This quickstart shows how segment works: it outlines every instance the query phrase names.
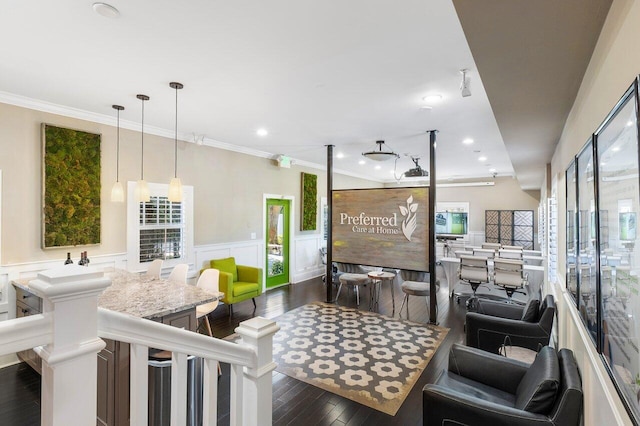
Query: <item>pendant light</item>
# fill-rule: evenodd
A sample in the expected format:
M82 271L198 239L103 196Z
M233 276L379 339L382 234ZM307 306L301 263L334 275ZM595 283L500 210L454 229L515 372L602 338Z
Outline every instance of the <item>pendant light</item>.
M138 94L136 97L142 101L142 109L141 132L141 179L137 182L135 194L138 202L150 202L150 195L149 188L144 178L144 103L150 99L148 95Z
M169 84L171 88L175 89L175 126L174 149L174 176L171 180L169 186L168 196L168 200L172 202L181 202L183 197L183 192L180 178L177 177L177 132L178 110L178 90L184 88L183 84L176 82L172 82Z
M363 156L371 160L378 161L386 161L393 158L397 159L399 156L398 154L392 151L383 150L383 145L385 145L384 141L380 140L375 142L378 146L378 150L374 150L367 152L362 153Z
M119 156L120 134L120 126L119 122L120 112L125 109L123 106L117 105L112 105L113 109L117 110L117 150L116 173L116 181L112 187L111 196L111 202L124 202L124 193L122 185L119 181Z

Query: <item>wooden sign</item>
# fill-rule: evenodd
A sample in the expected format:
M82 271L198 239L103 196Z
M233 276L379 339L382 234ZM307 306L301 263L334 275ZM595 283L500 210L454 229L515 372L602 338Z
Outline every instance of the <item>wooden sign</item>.
M428 271L429 262L428 249L429 222L428 199L429 190L427 187L399 188L350 190L332 191L333 201L332 223L333 243L333 261L340 262L421 271Z

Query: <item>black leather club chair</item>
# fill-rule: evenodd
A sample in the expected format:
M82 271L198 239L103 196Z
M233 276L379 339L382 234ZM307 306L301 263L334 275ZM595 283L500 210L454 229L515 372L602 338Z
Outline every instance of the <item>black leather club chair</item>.
M555 314L555 302L552 295L547 295L540 306L536 299L530 299L525 306L497 302L489 300L479 300L477 312L467 312L466 317L466 344L471 347L477 348L494 353L498 353L500 346L505 343L505 337L509 336L508 343L514 346L523 347L537 352L540 347L548 345Z
M477 349L454 344L450 352L448 370L444 370L433 384L426 385L423 390L423 425L451 426L472 425L511 426L539 426L543 425L566 426L578 426L581 420L583 395L580 376L572 351L562 348L557 354L552 347L543 347L531 365Z

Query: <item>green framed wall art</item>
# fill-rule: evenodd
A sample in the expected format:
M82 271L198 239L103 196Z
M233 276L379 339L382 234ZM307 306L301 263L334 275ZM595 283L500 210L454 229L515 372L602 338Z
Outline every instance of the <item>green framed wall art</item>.
M302 200L301 204L302 208L301 217L301 231L309 231L317 229L317 175L301 172L302 180Z
M101 135L83 131L63 128L43 123L42 128L42 206L43 212L42 235L42 248L52 248L99 244L101 235L100 223L101 161Z

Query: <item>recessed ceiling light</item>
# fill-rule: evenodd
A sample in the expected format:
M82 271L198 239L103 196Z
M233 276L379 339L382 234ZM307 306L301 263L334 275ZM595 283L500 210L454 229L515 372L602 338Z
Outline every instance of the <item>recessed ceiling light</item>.
M380 170L381 168L381 166L380 165L376 165L375 168L376 170Z
M442 100L442 95L438 94L431 94L422 98L422 100L428 103L436 103Z
M474 143L474 140L470 138L467 138L462 141L464 145L469 145Z
M340 152L339 152L336 154L336 158L340 159L344 158L344 153Z
M363 159L362 159L358 162L359 165L363 165L367 162Z
M92 5L95 12L105 17L110 18L116 18L120 16L120 12L114 7L106 3L97 2Z
M263 137L268 135L268 131L266 129L262 128L261 128L256 131L256 133L257 135Z
M478 162L479 161L483 162L487 160L487 157L483 156L482 156L478 158Z

